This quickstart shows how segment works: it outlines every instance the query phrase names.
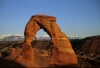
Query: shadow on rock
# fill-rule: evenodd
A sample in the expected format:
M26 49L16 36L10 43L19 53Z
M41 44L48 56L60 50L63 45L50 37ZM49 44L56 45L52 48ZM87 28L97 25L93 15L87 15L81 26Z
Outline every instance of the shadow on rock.
M0 68L8 68L12 67L17 68L26 68L24 66L12 60L5 59L1 59L0 62Z
M79 68L78 65L73 65L75 64L71 65L51 65L47 68Z

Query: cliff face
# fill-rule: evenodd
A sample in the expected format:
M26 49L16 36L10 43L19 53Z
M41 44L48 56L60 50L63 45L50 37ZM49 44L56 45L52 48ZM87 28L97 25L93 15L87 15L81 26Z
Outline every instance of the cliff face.
M82 68L99 68L100 66L100 36L93 36L91 37L87 37L81 40L77 40L71 41L72 44L74 49L77 54L79 62L79 67Z
M91 37L87 37L81 40L71 41L74 49L76 52L77 53L81 55L87 56L90 57L96 56L100 56L100 36L93 36Z

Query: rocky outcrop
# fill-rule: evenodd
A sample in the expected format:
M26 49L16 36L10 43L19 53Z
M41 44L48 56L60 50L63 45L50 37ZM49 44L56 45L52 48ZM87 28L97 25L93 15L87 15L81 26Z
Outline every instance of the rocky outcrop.
M87 37L83 39L74 41L71 41L75 51L79 54L83 56L94 57L94 56L98 56L99 55L100 57L100 36L90 36L92 37Z
M34 61L34 51L30 44L24 44L22 47L21 55L17 56L16 60L15 61L21 64L26 67L34 67L35 66Z
M24 65L26 65L25 61L26 62L30 62L28 63L27 64L27 65L31 63L34 63L34 51L31 46L32 45L30 45L33 40L33 39L38 31L38 30L42 29L48 33L48 34L51 38L51 42L52 50L50 60L50 64L53 65L64 65L77 64L77 58L68 39L66 35L64 34L56 23L56 17L44 15L34 15L34 17L33 15L27 24L25 28L25 34L24 32L25 38L24 43L22 48L22 52L20 56L22 57L18 57L17 60L18 62L22 61L24 61L20 63Z
M10 51L8 56L7 59L13 60L17 57L16 56L20 55L21 49L17 47L15 48L10 47L9 50Z
M99 68L100 66L100 35L96 36L94 36L83 38L85 39L76 40L72 40L71 42L74 49L77 54L79 63L78 64L79 68L90 68L88 67L93 68Z

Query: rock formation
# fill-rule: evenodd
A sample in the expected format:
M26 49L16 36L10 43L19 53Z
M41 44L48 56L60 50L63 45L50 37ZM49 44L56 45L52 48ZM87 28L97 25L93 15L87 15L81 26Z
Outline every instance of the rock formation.
M95 57L99 55L100 57L100 35L96 36L86 37L86 38L74 41L71 41L72 44L74 49L75 50L77 54L79 54L83 56L91 57Z
M22 52L20 56L22 57L20 58L19 56L17 59L18 62L22 61L24 62L20 62L24 65L26 65L25 62L29 62L28 61L32 63L33 62L34 64L34 54L33 50L34 51L31 46L32 45L30 45L33 40L33 39L38 31L38 30L42 29L48 33L48 34L51 38L51 42L52 50L50 60L50 65L64 65L77 64L77 58L68 39L66 35L65 36L65 32L64 34L56 23L56 17L44 15L34 15L34 17L33 15L27 24L25 28L25 32L24 34L25 38L24 43L22 47ZM27 61L24 61L25 60Z

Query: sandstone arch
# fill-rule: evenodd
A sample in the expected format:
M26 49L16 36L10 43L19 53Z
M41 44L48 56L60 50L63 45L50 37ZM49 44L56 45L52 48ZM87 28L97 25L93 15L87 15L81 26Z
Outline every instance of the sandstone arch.
M51 39L51 43L53 47L52 50L50 60L50 64L59 65L61 65L68 64L66 65L71 64L77 64L77 58L68 39L66 35L62 32L60 28L56 23L56 17L44 15L35 15L31 17L31 18L27 24L25 28L25 34L24 32L25 37L24 44L22 48L22 56L27 57L29 59L33 60L32 62L34 62L34 58L35 57L31 57L34 55L34 52L32 52L33 51L35 50L32 50L30 44L32 41L34 37L38 31L38 30L43 29L48 33L49 36L50 34ZM32 53L30 56L30 51L28 50L31 50L31 53Z

